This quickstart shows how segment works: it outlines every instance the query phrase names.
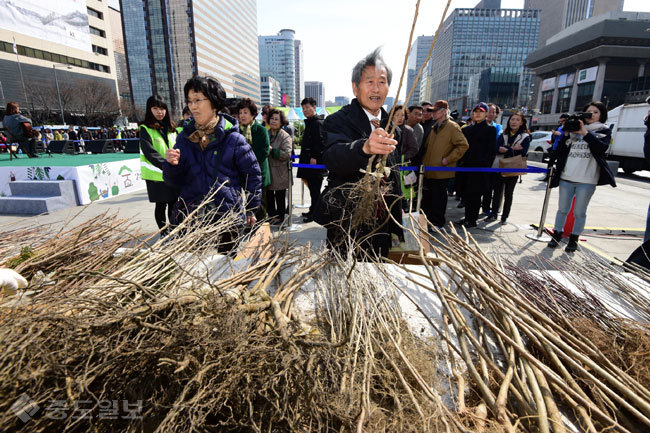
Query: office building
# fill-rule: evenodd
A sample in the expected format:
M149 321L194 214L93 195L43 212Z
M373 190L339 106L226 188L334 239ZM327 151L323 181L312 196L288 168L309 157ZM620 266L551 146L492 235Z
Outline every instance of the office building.
M132 102L128 75L128 71L125 47L123 36L121 13L119 7L119 1L108 2L108 19L113 37L113 51L115 62L115 69L117 84L117 89L121 107L125 107Z
M469 100L468 95L470 78L479 74L498 80L485 97L503 107L510 107L526 104L531 94L531 72L523 67L523 63L529 53L536 49L540 22L538 10L505 9L495 8L483 9L478 7L471 9L455 9L446 20L436 43L433 56L434 62L430 62L431 74L431 85L430 99L447 99L452 109L464 110L478 101ZM493 1L483 3L490 6L499 6L500 2ZM516 92L509 91L516 87Z
M296 61L295 32L290 29L283 29L276 35L258 37L260 76L273 76L280 84L282 93L283 105L290 106L298 106L300 101L296 101L296 96L301 93L296 91Z
M526 61L526 66L532 69L541 80L536 108L542 113L533 117L533 124L538 127L547 127L556 124L559 114L579 110L591 100L600 100L611 109L621 104L643 102L650 94L650 72L647 67L650 59L650 33L646 30L650 25L650 13L624 12L610 12L574 24L548 39L547 44L529 55Z
M49 113L76 112L79 122L94 121L91 117L84 118L88 113L84 107L84 98L92 99L101 92L102 98L94 108L93 116L105 112L117 112L117 93L116 70L112 31L108 21L109 9L106 3L99 0L43 2L36 0L23 0L19 2L7 2L0 10L0 97L4 102L15 101L37 121L54 121L61 122L61 118ZM62 120L72 121L71 117Z
M314 99L319 107L324 106L325 102L324 91L324 87L323 82L317 81L305 81L305 97L310 97Z
M274 107L282 106L282 95L280 83L272 77L268 76L269 77L261 77L260 81L261 99L261 105L270 105Z
M350 103L350 98L343 96L335 96L334 105L337 106L342 106L346 105Z
M147 98L155 93L167 101L174 116L179 116L184 105L183 87L186 81L194 75L210 76L220 81L228 97L248 97L260 103L259 68L257 45L257 9L255 0L223 0L218 3L208 0L121 0L122 17L132 95L135 106L141 109L145 106ZM237 49L224 49L224 47L237 47Z
M540 32L538 40L538 48L543 47L548 39L555 35L573 23L612 11L622 11L623 4L623 0L525 0L524 5L525 9L540 9ZM529 104L531 107L537 105L537 98L538 90L541 85L541 80L535 76L533 80L532 99Z
M540 9L540 31L538 43L538 47L544 46L549 38L558 33L565 28L579 21L587 19L595 16L614 11L622 11L623 5L623 0L525 0L524 5L524 9Z
M296 79L295 90L296 94L295 99L295 106L298 106L304 97L305 93L304 70L304 66L303 49L302 44L300 40L294 40L295 62L295 81Z
M401 96L406 98L415 81L417 75L428 54L430 47L433 42L433 36L423 36L418 36L411 46L407 63L407 83L406 90ZM429 75L425 69L423 73L417 81L413 92L410 99L408 101L407 105L419 104L421 100L420 92L422 77L426 79Z

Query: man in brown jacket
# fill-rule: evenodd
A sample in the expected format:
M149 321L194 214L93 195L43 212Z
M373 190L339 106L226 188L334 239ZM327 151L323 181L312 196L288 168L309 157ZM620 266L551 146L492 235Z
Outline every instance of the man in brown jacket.
M434 124L416 159L426 166L455 167L457 162L465 153L469 147L468 143L461 131L459 125L451 120L448 113L449 107L447 101L439 100L432 105ZM450 179L454 177L455 171L425 171L425 176L423 188L422 208L429 221L436 226L441 227L445 226L445 215L447 204L447 187Z

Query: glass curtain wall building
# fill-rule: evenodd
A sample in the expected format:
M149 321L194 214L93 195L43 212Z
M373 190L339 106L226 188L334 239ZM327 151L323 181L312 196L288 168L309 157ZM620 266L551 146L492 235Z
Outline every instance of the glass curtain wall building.
M296 66L295 47L294 40L295 32L290 29L283 29L277 35L269 36L258 36L259 48L259 67L261 76L270 76L276 79L280 84L283 97L283 105L290 106L298 106L300 102L296 100L297 96L296 87Z
M407 80L406 93L402 95L405 99L413 84L418 72L425 60L433 40L433 36L423 36L425 35L417 37L411 48L407 63ZM420 86L422 79L427 73L426 68L423 73L423 74L417 82L416 86L410 98L407 103L408 106L421 103Z
M531 95L532 73L522 65L529 53L537 48L540 21L539 10L503 9L474 9L455 9L446 21L436 43L430 67L431 71L431 99L447 99L454 109L464 109L479 101L469 100L470 82L478 83L479 93L473 96L507 107L526 105Z
M123 27L133 102L136 108L143 110L148 97L155 93L161 96L168 104L174 116L179 118L184 104L183 88L186 81L194 75L212 76L220 81L229 97L248 97L260 103L259 68L257 53L257 21L255 0L223 0L217 3L207 0L121 0ZM236 46L237 50L223 48Z

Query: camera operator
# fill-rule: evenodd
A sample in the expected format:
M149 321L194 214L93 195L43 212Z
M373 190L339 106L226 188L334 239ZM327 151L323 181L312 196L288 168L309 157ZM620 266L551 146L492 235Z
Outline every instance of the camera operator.
M607 109L602 102L591 102L585 108L583 113L577 113L568 117L563 124L564 134L558 145L555 155L557 167L550 184L551 188L559 186L559 202L555 220L553 237L547 246L551 248L557 247L562 238L562 231L574 197L575 201L574 210L575 222L565 252L574 252L577 248L577 241L585 226L587 207L597 185L609 184L615 187L614 175L607 164L605 158L605 153L611 141L611 131L604 123L607 119Z

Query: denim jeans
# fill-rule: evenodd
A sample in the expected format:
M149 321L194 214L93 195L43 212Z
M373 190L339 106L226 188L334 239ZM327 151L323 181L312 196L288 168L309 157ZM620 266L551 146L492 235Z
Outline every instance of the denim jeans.
M568 214L570 210L573 198L575 197L574 213L575 221L573 229L571 234L579 235L583 232L586 220L586 212L588 204L596 189L596 184L591 184L577 183L560 180L559 187L559 197L558 210L556 214L554 229L556 231L562 231Z

